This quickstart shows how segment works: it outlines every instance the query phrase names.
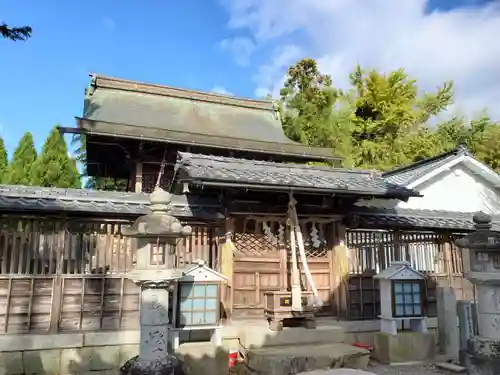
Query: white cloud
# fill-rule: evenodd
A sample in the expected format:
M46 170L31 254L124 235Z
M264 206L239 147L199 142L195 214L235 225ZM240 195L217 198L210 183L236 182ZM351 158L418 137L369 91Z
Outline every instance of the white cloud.
M225 39L221 41L219 47L224 51L228 52L232 54L237 64L241 66L247 66L249 63L249 59L255 48L255 44L252 39L244 37L238 37L230 39Z
M418 80L421 89L431 90L450 79L455 81L456 105L468 113L487 107L492 115L500 120L500 17L500 5L496 2L478 7L464 7L445 12L426 13L427 0L408 0L398 1L376 0L289 0L286 4L286 13L282 0L232 0L225 3L230 15L229 27L250 33L255 41L254 50L261 45L273 43L277 46L274 54L265 65L261 66L257 75L256 95L266 91L275 93L281 85L286 65L299 59L293 53L279 64L276 57L289 49L302 57L315 57L323 71L331 74L335 85L343 87L347 85L348 75L358 61L363 67L380 69L386 71L401 67Z
M211 91L215 93L223 95L234 96L234 94L229 91L225 88L221 86L217 85L215 85L212 89Z

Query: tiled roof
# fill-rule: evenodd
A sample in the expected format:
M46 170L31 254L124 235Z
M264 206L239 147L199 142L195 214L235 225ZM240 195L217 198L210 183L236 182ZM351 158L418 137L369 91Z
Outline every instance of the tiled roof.
M64 211L68 212L101 215L139 215L148 213L149 195L144 193L133 193L106 191L95 191L83 189L72 189L50 188L26 186L0 185L0 211L18 211L59 212ZM172 215L180 217L221 218L219 203L196 197L188 197L184 195L173 195L172 199L173 209Z
M472 220L474 213L465 213L445 211L392 208L391 209L370 207L358 207L349 214L358 216L362 226L377 227L382 229L386 227L412 229L410 228L430 229L474 230L474 224ZM494 230L500 230L500 217L494 215L492 224Z
M467 149L463 147L458 148L428 159L422 160L418 162L384 173L383 176L388 182L405 186L407 186L425 175L459 157L468 153Z
M100 135L109 135L203 146L245 150L262 153L281 153L314 158L335 158L331 149L310 147L294 142L286 137L276 109L272 101L243 98L158 85L98 75L94 75L85 99L83 119L79 119L79 125L90 133Z
M285 190L293 189L305 192L322 192L330 194L336 193L396 198L406 198L410 196L418 196L417 192L387 182L377 173L366 171L331 168L300 164L294 164L270 162L186 153L180 152L177 166L178 172L177 181L191 181L208 185L229 186L236 186L264 190L264 189Z

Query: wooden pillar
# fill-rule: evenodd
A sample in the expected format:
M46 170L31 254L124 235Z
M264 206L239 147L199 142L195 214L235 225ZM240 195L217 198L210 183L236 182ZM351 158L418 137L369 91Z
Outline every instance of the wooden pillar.
M348 294L349 272L349 266L347 252L347 248L345 243L346 233L346 226L340 221L335 223L335 230L336 236L335 241L335 245L333 249L332 265L333 279L333 285L336 309L338 317L346 317L348 310Z
M56 266L52 289L52 304L50 318L50 333L58 333L61 314L62 303L64 283L63 282L63 267L65 240L66 229L64 220L63 228L57 227L57 239L55 248ZM82 278L82 283L85 283L85 278ZM82 300L84 297L82 294Z
M445 271L447 276L448 286L448 287L452 288L453 286L453 280L452 259L452 253L451 255L452 250L450 241L450 237L448 233L445 233L443 236L444 255Z
M136 162L135 167L135 186L134 191L137 192L142 192L142 180L143 170L143 166L142 162Z
M224 292L221 297L221 300L226 320L230 320L232 314L234 301L234 255L231 259L232 265L226 264L222 264L228 261L226 257L229 255L227 252L232 249L226 245L227 238L227 234L230 233L234 236L234 219L230 218L226 216L225 222L223 226L223 231L221 240L219 242L221 245L220 254L220 270L222 274L228 278L228 283L224 289Z

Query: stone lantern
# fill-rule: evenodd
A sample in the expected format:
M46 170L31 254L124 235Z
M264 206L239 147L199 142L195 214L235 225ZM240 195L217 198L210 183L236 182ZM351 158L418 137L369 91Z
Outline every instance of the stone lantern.
M140 349L139 356L133 358L126 362L120 371L124 375L145 375L150 374L161 375L182 374L180 363L175 356L168 351L170 323L169 318L169 289L175 282L183 276L183 271L174 268L175 252L177 244L182 238L191 235L191 227L182 225L178 219L170 215L171 205L171 195L160 188L156 188L150 196L150 205L151 213L138 218L131 227L123 231L123 235L136 238L137 244L136 267L126 276L141 287L140 320Z
M500 374L500 232L491 230L491 216L480 212L474 215L475 231L463 238L456 241L456 245L469 254L468 259L469 265L464 264L465 272L463 276L474 284L476 292L478 330L477 335L468 340L467 349L465 356L465 362L469 375L493 375Z

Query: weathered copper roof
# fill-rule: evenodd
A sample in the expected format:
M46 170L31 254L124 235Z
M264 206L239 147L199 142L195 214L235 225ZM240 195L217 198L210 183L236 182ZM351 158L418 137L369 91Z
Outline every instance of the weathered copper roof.
M313 148L292 141L285 136L279 117L271 101L241 98L138 82L98 75L93 75L90 87L87 89L83 117L79 122L79 126L94 134L111 135L133 138L140 138L177 143L192 144L266 153L295 155L316 159L340 159L333 155L333 149Z

